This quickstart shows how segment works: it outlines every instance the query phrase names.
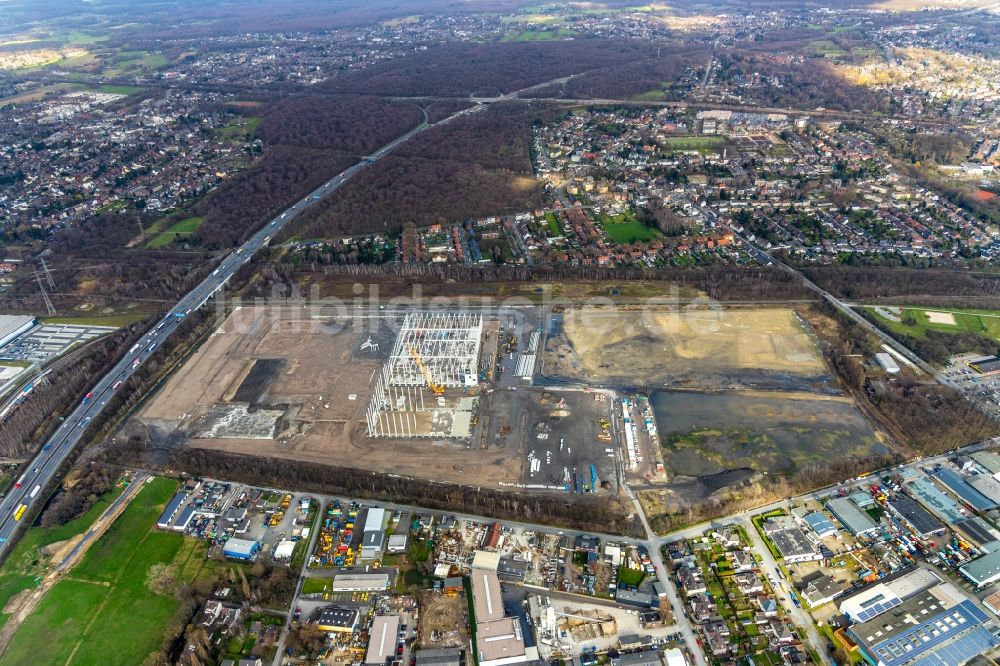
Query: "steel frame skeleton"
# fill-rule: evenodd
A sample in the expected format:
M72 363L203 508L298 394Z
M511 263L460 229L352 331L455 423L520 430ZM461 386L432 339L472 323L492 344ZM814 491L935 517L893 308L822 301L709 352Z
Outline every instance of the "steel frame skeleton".
M388 382L394 386L421 386L427 383L412 352L416 351L435 384L449 388L478 384L478 365L483 323L482 314L460 313L420 313L407 313L386 366Z
M417 413L441 410L436 399L425 402L429 378L437 385L452 388L478 384L478 369L483 323L482 314L444 313L411 313L406 315L392 351L376 382L366 414L368 437L402 437L411 438L429 436L419 424L427 422L425 417L418 418ZM415 355L424 365L427 375L420 369Z

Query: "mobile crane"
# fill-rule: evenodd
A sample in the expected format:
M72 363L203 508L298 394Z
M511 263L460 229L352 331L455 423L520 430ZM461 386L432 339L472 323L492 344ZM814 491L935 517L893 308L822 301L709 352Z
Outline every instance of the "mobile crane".
M408 349L411 356L414 360L425 379L429 389L431 390L434 395L439 396L444 393L444 387L434 382L432 377L422 360L417 349L413 346L409 346Z

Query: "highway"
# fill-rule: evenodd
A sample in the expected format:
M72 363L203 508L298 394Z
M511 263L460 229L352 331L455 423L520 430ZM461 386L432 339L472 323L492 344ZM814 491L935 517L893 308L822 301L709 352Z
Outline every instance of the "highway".
M343 185L360 171L379 160L401 144L428 128L443 124L461 116L478 112L486 106L477 105L458 112L434 124L424 123L375 151L324 183L268 222L244 243L224 258L215 270L174 305L162 320L147 332L114 366L108 373L96 382L77 407L43 446L0 503L0 558L4 555L24 517L40 501L44 501L47 496L41 492L52 480L57 471L86 433L88 425L101 413L112 396L181 324L186 316L201 307L225 286L232 276L258 252L269 244L273 236L305 210Z

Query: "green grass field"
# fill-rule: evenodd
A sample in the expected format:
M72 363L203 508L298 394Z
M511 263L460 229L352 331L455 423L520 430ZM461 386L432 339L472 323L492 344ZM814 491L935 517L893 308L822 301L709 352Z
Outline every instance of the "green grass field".
M328 592L332 589L332 579L328 578L307 578L303 581L302 592L304 594L312 594Z
M656 229L649 227L635 219L631 212L627 212L613 216L601 213L600 218L603 227L611 240L619 244L629 244L637 242L646 242L661 237L661 233Z
M225 139L235 139L249 137L255 135L262 120L260 116L250 116L237 119L216 129L216 133L221 137Z
M137 86L118 85L108 84L103 84L98 87L99 92L114 94L131 95L145 90L144 88Z
M46 323L60 323L80 325L121 327L142 319L147 316L148 311L132 311L131 313L125 314L95 315L54 317L50 318L45 317L39 319Z
M540 30L531 29L518 32L506 33L501 39L502 42L521 41L549 41L571 37L574 35L574 31L564 28L550 30L546 29Z
M653 89L633 96L632 99L638 101L662 101L665 97L665 92L661 89Z
M668 148L677 151L688 151L713 152L725 141L724 137L711 135L704 136L688 136L668 137L666 140Z
M178 485L171 479L157 478L147 484L113 525L88 551L77 566L51 589L36 610L20 628L2 658L0 664L138 664L161 645L165 625L179 608L180 602L173 596L156 594L149 590L145 580L151 566L160 563L172 566L178 584L192 581L221 565L205 559L206 543L175 534L155 531L151 527Z
M35 585L36 577L43 575L49 560L42 553L42 549L51 544L68 539L84 532L103 512L121 492L122 488L116 488L101 497L86 513L64 525L54 528L30 527L15 545L11 553L0 570L0 608L4 605L16 594ZM0 627L10 618L7 614L0 614Z
M192 233L198 229L204 221L205 217L189 217L181 220L171 226L167 229L158 233L148 242L147 247L154 249L164 247L175 241L179 236L186 236Z
M881 325L893 332L905 334L924 339L928 330L955 333L974 333L1000 340L1000 311L982 310L963 310L943 308L904 308L899 316L900 322L896 322L884 317L873 307L866 307L868 311L875 315ZM927 312L951 313L955 321L955 325L931 322Z

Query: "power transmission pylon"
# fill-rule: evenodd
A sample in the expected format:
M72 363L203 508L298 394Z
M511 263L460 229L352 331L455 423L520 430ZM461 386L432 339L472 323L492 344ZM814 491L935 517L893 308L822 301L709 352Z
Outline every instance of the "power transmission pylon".
M55 316L56 311L45 289L41 279L41 272L35 271L34 273L44 301L46 306L47 310L49 316Z
M47 279L48 284L50 289L55 290L56 286L50 270L44 258L41 258L41 263L42 267Z

